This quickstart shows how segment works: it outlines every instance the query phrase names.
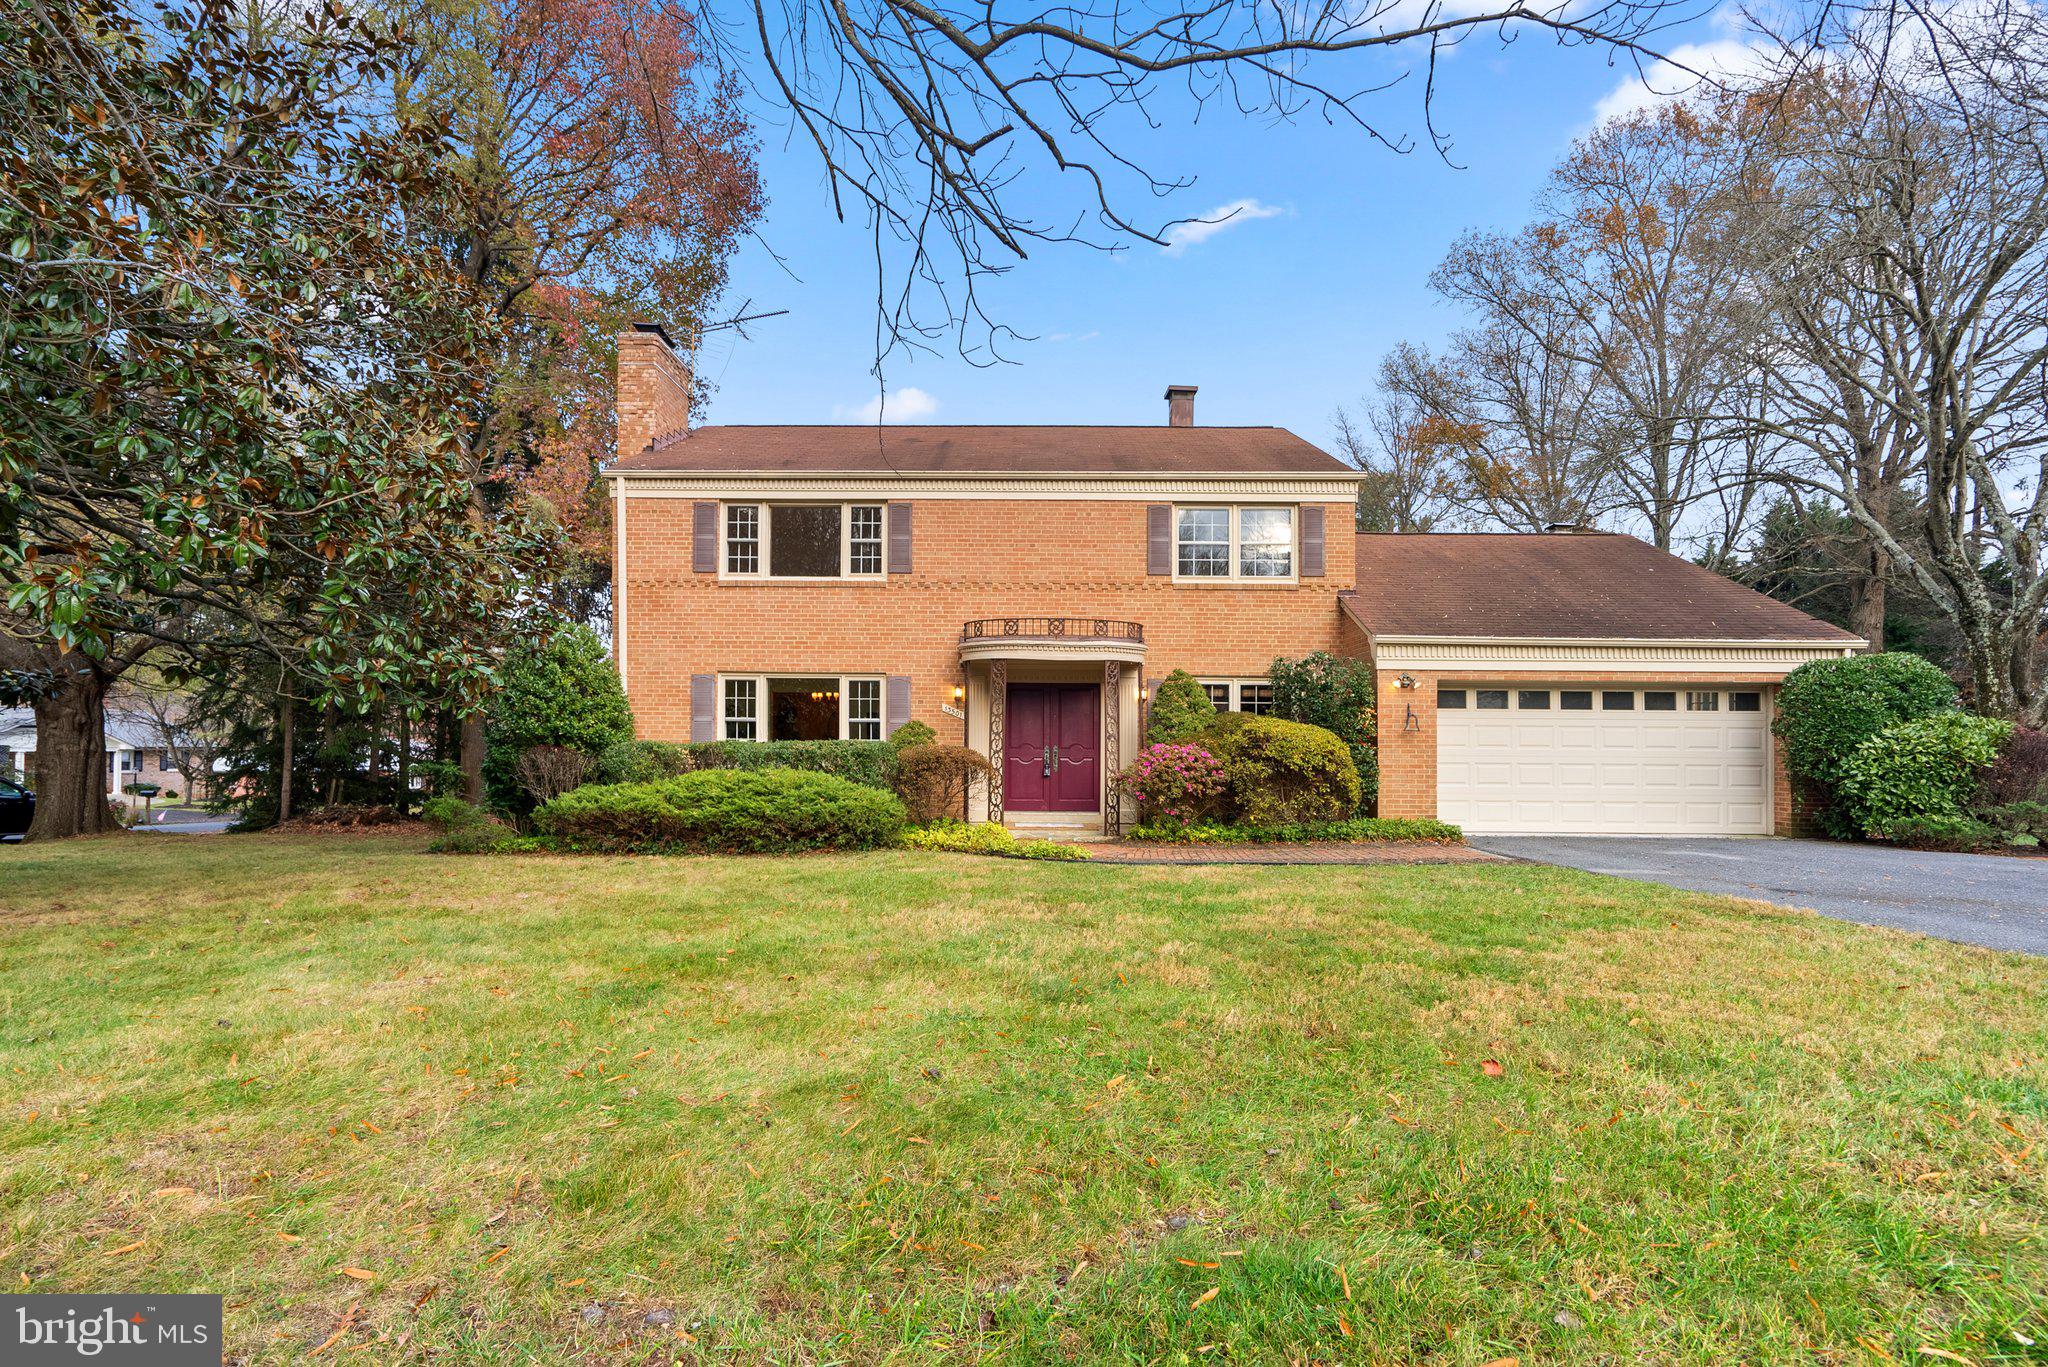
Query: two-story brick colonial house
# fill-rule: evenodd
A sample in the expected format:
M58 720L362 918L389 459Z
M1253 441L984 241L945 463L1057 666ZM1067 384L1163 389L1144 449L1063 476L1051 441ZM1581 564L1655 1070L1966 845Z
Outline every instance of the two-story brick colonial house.
M662 740L881 739L913 717L991 757L999 777L969 815L1025 824L1115 828L1132 816L1112 777L1138 750L1150 690L1175 667L1201 678L1221 709L1264 710L1270 661L1323 649L1372 659L1379 684L1383 813L1444 816L1474 830L1769 833L1790 821L1790 798L1767 731L1775 684L1801 661L1856 648L1856 638L1630 538L1603 534L1363 536L1353 532L1357 472L1283 429L1194 425L1192 387L1170 387L1162 426L688 426L689 369L659 328L643 324L620 340L618 460L609 472L616 521L616 654L642 735Z

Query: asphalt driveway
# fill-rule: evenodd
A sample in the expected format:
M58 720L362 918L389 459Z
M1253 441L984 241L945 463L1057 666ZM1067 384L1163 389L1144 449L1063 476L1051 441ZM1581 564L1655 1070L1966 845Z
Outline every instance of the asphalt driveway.
M1886 847L1805 840L1754 838L1504 836L1473 838L1469 843L1481 849L1523 859L1813 910L1840 919L1906 930L1991 948L2048 955L2048 859L1903 851Z

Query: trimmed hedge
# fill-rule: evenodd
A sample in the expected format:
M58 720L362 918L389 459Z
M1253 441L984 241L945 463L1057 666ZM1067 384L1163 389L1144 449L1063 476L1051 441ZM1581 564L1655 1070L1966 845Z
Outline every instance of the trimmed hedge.
M1155 843L1216 845L1251 843L1358 842L1405 840L1461 844L1464 838L1460 827L1431 819L1378 817L1260 827L1251 825L1204 822L1188 826L1139 826L1131 829L1127 838Z
M588 778L590 783L607 784L651 782L691 772L693 765L687 747L679 744L646 740L631 740L617 743L605 748L599 756Z
M1263 716L1233 714L1207 729L1198 739L1223 765L1229 811L1236 821L1249 826L1272 827L1299 823L1339 821L1355 814L1361 794L1358 774L1348 746L1336 734L1321 727Z
M1996 760L2014 728L2010 722L1950 711L1892 725L1860 743L1839 770L1838 791L1844 814L1860 833L1874 832L1897 822L1964 816L1983 770Z
M689 758L693 770L768 770L789 769L824 774L893 793L898 751L889 741L822 741L725 741L689 744L679 747Z
M769 742L730 741L683 743L637 740L611 745L602 752L591 774L591 782L607 784L652 782L702 770L747 770L790 769L828 774L874 788L893 791L900 747L889 741L791 741Z
M888 737L888 743L899 752L917 746L937 743L937 733L926 723L911 719Z
M563 795L535 811L534 825L559 847L580 852L643 853L688 852L763 853L827 848L866 849L893 843L904 827L905 810L893 794L828 774L783 768L765 770L711 769L646 784L589 785Z
M954 852L1033 860L1066 861L1086 860L1091 856L1080 846L1039 839L1020 838L1003 826L993 823L970 824L958 821L939 821L926 826L909 828L900 838L899 844L908 849Z

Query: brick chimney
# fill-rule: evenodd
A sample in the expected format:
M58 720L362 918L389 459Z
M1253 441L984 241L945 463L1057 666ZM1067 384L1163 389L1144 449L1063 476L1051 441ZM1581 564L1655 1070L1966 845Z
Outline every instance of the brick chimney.
M1165 392L1169 410L1168 425L1175 427L1193 427L1193 403L1198 387L1191 385L1169 385Z
M617 339L616 450L620 458L636 454L662 439L688 430L694 379L689 362L677 351L666 329L657 323L637 322Z

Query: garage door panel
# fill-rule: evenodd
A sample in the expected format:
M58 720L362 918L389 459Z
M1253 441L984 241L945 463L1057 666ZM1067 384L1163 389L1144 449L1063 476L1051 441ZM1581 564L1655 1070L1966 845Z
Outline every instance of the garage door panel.
M1552 709L1442 712L1438 732L1438 805L1442 817L1477 833L1766 833L1770 822L1768 739L1764 714L1709 710L1644 715L1640 710L1560 714ZM1579 685L1600 692L1602 685Z

